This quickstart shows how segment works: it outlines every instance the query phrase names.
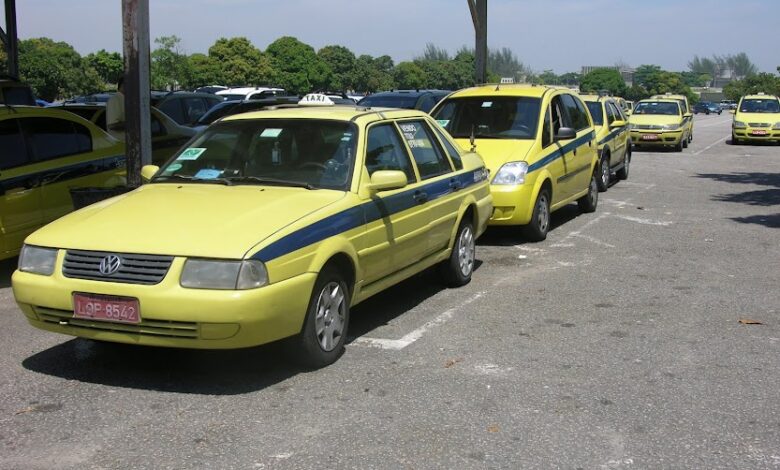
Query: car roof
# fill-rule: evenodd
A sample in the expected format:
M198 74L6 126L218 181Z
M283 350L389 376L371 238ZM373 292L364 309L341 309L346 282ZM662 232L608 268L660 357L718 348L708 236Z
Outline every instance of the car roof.
M73 119L73 115L78 119L83 119L75 114L69 112L65 109L58 107L43 107L23 105L13 105L11 106L0 106L0 116L16 116L43 116Z
M648 98L646 99L641 100L636 104L646 102L658 102L667 103L678 104L679 106L679 101L675 100L676 99L658 98Z
M223 122L256 119L318 119L348 121L354 121L362 117L369 117L369 120L378 120L388 118L423 117L430 117L427 113L416 110L385 108L367 108L359 106L335 105L333 106L283 106L273 109L261 110L232 115L223 118Z
M522 84L487 84L463 89L456 91L450 96L454 98L471 97L500 96L517 96L541 98L549 91L554 91L558 90L567 91L576 94L576 92L567 88L544 85Z
M235 88L230 88L216 92L217 95L232 94L247 94L258 91L283 90L282 88L274 87L239 87Z
M767 99L772 100L772 99L776 100L780 99L777 96L764 94L763 95L759 94L754 94L752 95L747 95L742 98L745 99Z

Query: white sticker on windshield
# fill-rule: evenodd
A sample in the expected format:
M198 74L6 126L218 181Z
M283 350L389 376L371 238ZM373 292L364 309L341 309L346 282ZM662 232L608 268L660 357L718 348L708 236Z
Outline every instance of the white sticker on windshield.
M177 158L177 160L196 160L208 149L204 148L186 148Z
M175 172L179 170L183 167L183 165L178 163L174 163L165 168L166 172L171 172L171 173Z
M211 169L200 169L194 176L195 178L202 179L214 179L220 176L222 172L221 170Z
M342 142L346 142L351 140L352 136L352 133L350 132L345 132L342 137L341 140Z
M449 124L450 120L442 119L438 119L437 121L442 127L446 127Z
M491 101L487 101L482 103L481 107L485 108L489 108L492 107L493 102Z
M264 138L274 138L278 137L281 133L283 129L277 128L265 128L259 137Z

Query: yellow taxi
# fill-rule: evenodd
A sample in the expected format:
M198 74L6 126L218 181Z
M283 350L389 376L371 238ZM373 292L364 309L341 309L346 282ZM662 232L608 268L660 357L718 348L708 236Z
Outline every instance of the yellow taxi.
M652 96L651 99L668 99L677 101L680 105L683 115L683 126L686 130L687 140L685 147L687 147L687 144L693 141L693 135L694 131L693 122L693 114L687 96L669 93L664 93L666 94Z
M671 146L678 152L688 146L689 136L683 109L679 101L668 99L645 99L636 103L632 114L629 119L630 139L635 147L648 146Z
M629 135L627 119L617 101L611 97L595 95L581 95L591 115L595 128L599 158L599 176L598 185L599 191L607 191L613 171L620 180L624 180L628 178L631 155L631 144L629 140Z
M318 367L334 362L344 348L351 306L427 268L437 265L447 283L455 287L470 282L475 261L475 240L485 230L492 208L485 164L476 153L464 153L428 115L420 111L318 105L232 115L213 124L161 168L146 166L141 171L150 182L133 191L77 211L28 236L12 281L16 301L32 325L45 330L104 341L168 347L215 349L249 347L293 336L294 355L307 366Z
M732 125L732 143L738 144L744 142L762 142L767 141L780 142L780 99L776 96L772 96L764 94L742 96L736 110L730 112L735 113Z
M586 212L595 212L598 200L598 155L594 129L589 112L581 99L569 89L545 86L500 84L475 87L454 92L437 105L431 113L463 148L474 148L484 159L491 175L491 191L495 207L489 224L523 226L526 237L534 242L546 239L550 223L550 213L574 201Z
M80 187L109 187L124 184L125 155L123 145L86 120L67 112L45 108L22 106L7 106L0 110L0 260L16 256L21 248L24 238L41 226L73 210L69 189Z

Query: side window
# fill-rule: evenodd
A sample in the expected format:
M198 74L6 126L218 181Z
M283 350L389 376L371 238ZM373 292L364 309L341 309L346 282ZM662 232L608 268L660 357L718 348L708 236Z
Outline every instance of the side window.
M625 121L627 120L621 107L616 105L612 103L613 110L615 115L615 120L620 120Z
M444 147L446 152L449 156L456 170L460 170L463 169L463 165L461 157L460 152L448 139L439 129L434 126L432 126L438 136Z
M367 137L367 146L365 162L367 170L370 175L379 170L392 170L403 171L407 177L407 182L412 183L416 181L416 177L413 170L409 157L394 125L388 123L371 127L368 132Z
M428 126L422 121L406 121L397 123L411 151L421 177L423 180L444 174L452 171L450 164L444 156L442 151L436 143L434 138Z
M176 99L171 99L161 104L158 109L159 109L178 123L182 123L187 122L182 107L182 100Z
M152 113L151 117L150 115L151 133L152 137L156 137L166 135L166 130L161 121Z
M617 118L616 113L618 112L614 109L614 105L612 103L608 102L605 107L606 108L606 112L608 124L612 124Z
M571 119L573 127L577 131L583 130L589 126L589 120L582 104L575 98L571 95L567 94L563 94L561 97L562 102Z
M77 144L79 153L89 152L92 151L92 137L91 133L88 128L82 125L77 123L73 123L76 139Z
M204 101L200 98L188 98L184 100L186 112L186 121L183 122L192 123L197 121L202 115L206 113L207 109Z
M0 148L4 149L0 155L0 170L18 167L29 163L23 139L16 119L9 119L0 122Z
M64 119L48 118L26 118L21 121L24 130L26 134L32 151L33 161L39 162L79 153L79 143L73 125L70 121Z
M555 96L551 102L551 119L553 136L556 135L561 127L573 127L568 115L566 112L560 96Z
M541 141L542 139L542 148L549 146L553 140L553 136L552 131L553 127L551 117L550 107L548 107L545 113L544 121L543 123Z

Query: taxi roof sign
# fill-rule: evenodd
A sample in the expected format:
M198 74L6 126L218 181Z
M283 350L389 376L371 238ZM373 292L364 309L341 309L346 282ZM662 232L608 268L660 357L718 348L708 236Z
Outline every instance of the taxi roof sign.
M302 106L334 106L335 104L327 95L316 93L311 93L306 95L300 100L298 104Z

